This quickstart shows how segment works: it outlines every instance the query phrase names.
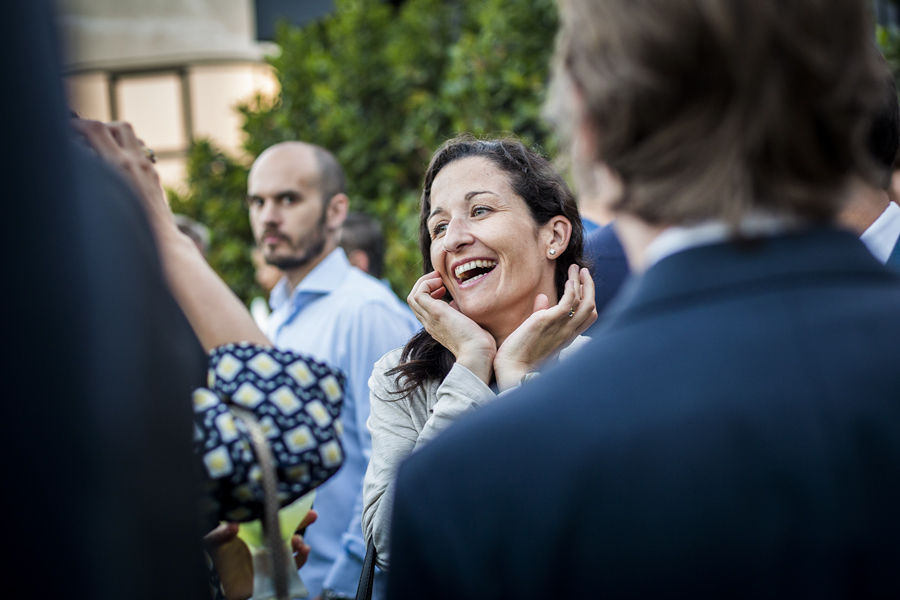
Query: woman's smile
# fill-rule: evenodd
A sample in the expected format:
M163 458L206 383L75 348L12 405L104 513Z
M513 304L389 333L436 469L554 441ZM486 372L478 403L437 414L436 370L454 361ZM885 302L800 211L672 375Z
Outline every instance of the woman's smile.
M496 260L485 258L459 260L453 268L453 273L459 287L469 287L482 280L490 274L495 269L498 264Z
M432 263L461 312L484 327L504 329L514 321L517 326L532 312L536 295L543 293L555 299L554 262L548 259L546 247L549 237L542 227L537 226L525 202L512 188L508 175L488 159L481 157L467 157L452 162L443 168L434 179L431 191L431 209L427 224L432 239L431 252Z

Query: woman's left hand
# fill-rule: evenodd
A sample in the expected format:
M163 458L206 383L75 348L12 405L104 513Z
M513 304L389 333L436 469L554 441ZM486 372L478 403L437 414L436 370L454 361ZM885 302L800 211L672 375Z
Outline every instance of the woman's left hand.
M494 372L498 386L501 391L518 385L524 375L558 352L592 324L597 318L593 281L588 270L574 265L570 266L564 292L556 306L550 306L546 295L540 293L535 300L534 311L519 327L510 334L498 349L494 359Z

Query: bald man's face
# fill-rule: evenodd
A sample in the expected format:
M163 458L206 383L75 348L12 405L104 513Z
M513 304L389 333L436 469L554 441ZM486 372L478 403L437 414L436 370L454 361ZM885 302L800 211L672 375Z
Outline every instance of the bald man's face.
M310 149L302 147L276 147L262 154L251 169L248 180L248 202L251 227L257 244L266 262L286 271L301 267L318 258L326 247L327 232L323 202L320 191L318 167L313 153Z

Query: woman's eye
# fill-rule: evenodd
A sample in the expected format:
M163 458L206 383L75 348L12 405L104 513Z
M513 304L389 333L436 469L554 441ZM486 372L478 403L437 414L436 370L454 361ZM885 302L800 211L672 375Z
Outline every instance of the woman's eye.
M438 223L432 227L432 240L445 232L447 227L446 223Z
M490 210L489 208L485 206L475 206L472 210L472 215L475 216L479 216L487 213L491 211Z

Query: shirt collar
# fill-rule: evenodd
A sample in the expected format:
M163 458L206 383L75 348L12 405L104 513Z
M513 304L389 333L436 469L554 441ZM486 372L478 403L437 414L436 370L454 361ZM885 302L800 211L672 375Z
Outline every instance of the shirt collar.
M342 248L338 247L331 252L317 265L311 271L294 289L290 291L287 277L282 277L273 289L270 296L270 305L273 310L277 309L289 300L295 300L300 293L327 294L335 290L343 281L351 267Z
M900 237L900 206L891 201L882 213L862 234L860 238L874 256L882 263L886 263Z
M710 220L695 225L683 226L673 226L666 229L649 244L646 250L646 268L671 255L690 248L723 242L732 237L732 227L721 220ZM759 213L745 216L738 225L738 233L748 237L762 237L776 235L799 227L803 222L794 217Z

